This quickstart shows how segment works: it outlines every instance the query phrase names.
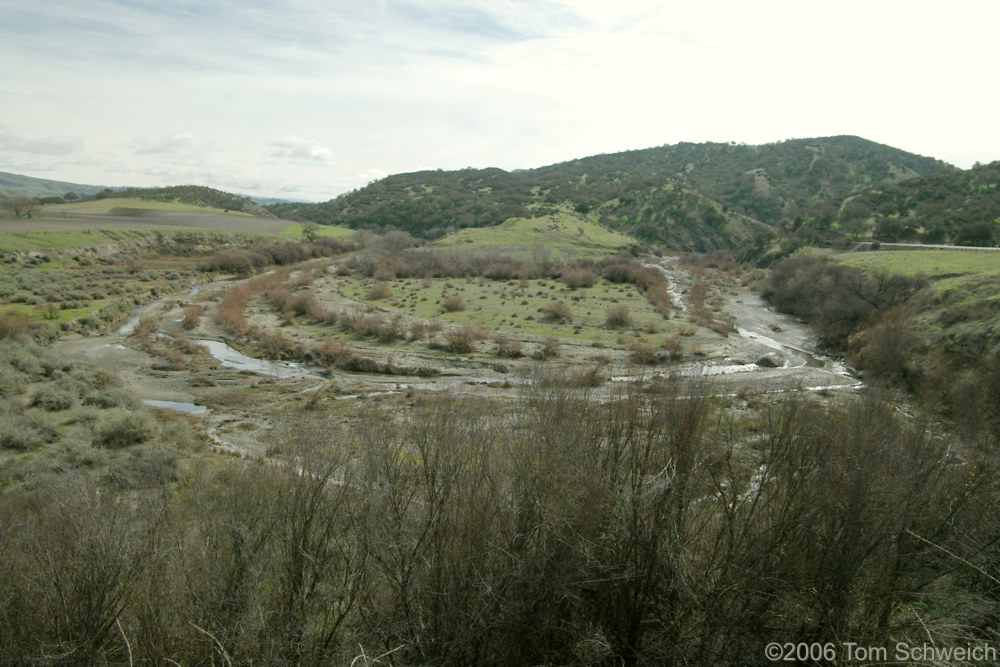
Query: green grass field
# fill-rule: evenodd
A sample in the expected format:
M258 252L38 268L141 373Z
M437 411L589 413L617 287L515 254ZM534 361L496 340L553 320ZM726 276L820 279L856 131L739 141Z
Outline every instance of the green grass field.
M955 341L991 339L1000 334L1000 253L933 249L929 250L864 252L837 255L835 259L847 265L866 269L928 278L930 290L914 320L928 340L940 340L947 336L952 346L960 345Z
M602 280L592 287L572 289L556 280L493 281L483 278L398 279L381 283L392 292L387 299L370 299L369 292L376 283L373 279L349 278L338 282L338 290L345 297L379 306L414 317L431 318L453 323L483 325L491 331L614 342L623 334L641 335L649 331L671 331L675 327L652 308L633 285L608 283ZM621 331L605 327L606 310L615 305L626 306L632 318L633 326ZM572 313L572 321L562 323L547 321L541 309L556 301L565 301ZM465 309L444 313L443 303L446 299L455 296L461 298Z
M177 213L190 213L227 215L243 217L254 217L250 214L177 202L165 202L148 200L137 198L107 198L96 200L73 203L47 205L42 208L41 217L51 216L60 217L64 214L110 215L116 209L131 209Z
M45 250L78 247L92 247L107 241L106 237L98 231L90 228L80 229L40 229L35 231L0 229L0 252L19 252L35 250Z
M601 226L573 213L562 212L535 218L512 218L495 227L462 229L441 239L436 245L447 247L473 248L477 250L495 250L514 255L528 256L542 249L554 256L573 259L588 256L607 254L631 245L635 241L629 237Z
M876 270L913 276L922 275L930 279L975 275L993 275L1000 274L1000 252L974 252L955 250L922 249L910 251L878 251L840 254L835 256L838 261L847 265L870 270Z
M356 230L341 226L333 225L318 225L315 230L319 236L340 239L346 239L354 236ZM302 239L303 224L295 223L282 228L280 232L282 236L298 240Z

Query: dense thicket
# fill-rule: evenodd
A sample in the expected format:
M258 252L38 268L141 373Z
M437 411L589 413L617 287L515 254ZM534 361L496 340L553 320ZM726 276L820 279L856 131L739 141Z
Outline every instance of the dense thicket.
M374 407L344 431L320 419L302 419L275 443L280 465L237 461L199 467L156 492L122 494L73 476L0 495L0 662L7 664L125 664L140 663L310 665L349 664L439 665L572 665L769 665L762 648L770 641L893 646L896 641L951 646L996 640L1000 567L996 480L992 455L958 448L905 417L874 395L833 409L791 400L733 421L696 387L677 387L658 393L622 393L609 402L597 402L542 378L508 406L437 397L401 414Z
M813 254L799 254L772 267L762 288L762 295L780 311L804 317L815 327L821 343L835 352L842 354L847 351L850 337L885 313L904 304L927 282L923 279L894 274L867 271L838 263L826 256Z
M1000 435L1000 324L996 317L997 276L987 275L965 282L961 289L943 290L927 288L923 278L866 271L840 264L822 255L799 254L773 266L761 292L779 310L801 316L813 325L821 343L834 353L846 357L854 367L863 371L866 382L905 388L929 410L947 415L958 427L997 441Z

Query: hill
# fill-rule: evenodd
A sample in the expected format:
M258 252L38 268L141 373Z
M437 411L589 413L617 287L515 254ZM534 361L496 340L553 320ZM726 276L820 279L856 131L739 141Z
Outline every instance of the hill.
M498 169L468 169L448 172L437 170L390 176L364 188L320 204L288 204L269 207L277 216L352 227L397 227L432 239L456 228L492 226L512 217L548 214L550 205L568 205L596 221L644 240L690 250L740 247L785 219L793 219L822 204L838 206L843 199L872 187L956 169L944 163L855 137L832 137L794 140L760 146L718 143L691 143L589 157L536 169L508 172Z
M79 197L91 196L105 190L104 186L85 185L73 183L37 178L4 172L0 172L0 197L23 196L35 198L62 197L68 193L73 193Z
M978 165L968 171L949 171L871 188L845 201L837 212L836 223L844 232L857 235L870 235L876 240L889 242L908 241L935 244L947 243L957 245L994 246L1000 238L1000 161L985 165Z
M199 207L247 213L255 215L269 215L265 209L248 197L229 193L203 186L185 185L154 188L127 188L108 193L97 194L98 199L112 198L133 199L182 204Z

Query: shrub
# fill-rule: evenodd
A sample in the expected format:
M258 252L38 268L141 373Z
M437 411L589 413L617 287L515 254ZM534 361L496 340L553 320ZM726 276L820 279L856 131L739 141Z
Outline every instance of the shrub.
M67 410L73 406L76 398L75 393L63 387L52 384L47 384L37 390L32 400L32 405L51 412L56 411Z
M600 386L606 381L605 372L605 364L601 363L597 363L576 373L571 376L571 385L579 387L592 388Z
M19 394L22 388L22 384L19 380L16 373L5 365L0 367L0 398L8 398Z
M366 298L370 300L385 300L392 297L392 290L386 282L380 281L375 283L369 290L366 295Z
M461 354L472 353L475 349L475 344L486 336L481 327L470 325L463 325L463 326L451 328L446 333L446 349L451 352Z
M216 319L226 330L237 333L244 333L248 326L245 314L246 307L252 294L251 289L245 285L239 285L228 289L217 307L216 314Z
M557 357L559 355L561 348L559 341L553 337L546 337L542 342L540 348L531 356L537 360L546 360Z
M304 291L293 292L288 303L289 308L294 315L302 317L307 316L316 321L324 321L326 313L324 309L311 293Z
M598 281L598 276L596 272L589 268L583 267L571 267L563 270L560 276L563 282L568 286L572 288L585 288L592 287Z
M109 468L105 479L119 489L126 490L160 487L177 479L177 455L161 445L143 445L132 450L128 456L117 459Z
M58 439L58 431L48 416L43 413L28 412L20 415L0 415L0 449L7 449L19 451L31 451Z
M675 361L683 359L683 344L678 335L674 335L665 337L660 345L665 351L670 359Z
M138 407L138 402L136 398L125 389L110 387L89 392L84 396L83 401L84 405L98 407L104 409L117 407L128 408L133 408Z
M199 325L204 311L204 307L197 305L190 305L184 309L184 313L182 322L182 326L185 330L189 330L193 329Z
M149 415L143 412L134 412L116 408L104 412L94 426L94 435L95 443L108 448L121 448L145 442L155 434L155 422Z
M641 339L636 339L629 342L626 348L631 354L631 360L635 363L645 365L652 365L661 362L662 358L652 345Z
M37 325L24 313L17 311L8 311L0 314L0 340L5 339L25 339L30 337L37 330Z
M391 343L403 339L405 334L402 318L399 314L392 317L384 317L378 318L375 335L379 342L386 343Z
M523 353L521 341L512 339L503 335L499 335L493 339L497 346L497 355L506 358L514 358L521 357Z
M632 325L632 321L629 310L626 306L620 304L610 307L606 312L605 319L605 323L607 327L615 329L621 329L626 328Z
M559 300L551 303L541 308L542 313L545 321L561 323L567 323L573 320L572 310L566 302Z
M418 341L426 338L429 334L430 325L426 320L413 320L410 324L409 332L407 338L410 341Z
M445 312L456 312L465 310L466 306L463 298L459 295L455 294L444 299L441 304L442 308Z

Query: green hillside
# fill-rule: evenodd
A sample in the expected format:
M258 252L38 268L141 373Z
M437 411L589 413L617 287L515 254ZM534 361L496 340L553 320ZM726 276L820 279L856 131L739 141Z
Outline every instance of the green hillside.
M0 197L24 196L33 198L62 197L69 192L81 197L93 195L105 189L104 186L85 185L31 177L4 172L0 172Z
M168 203L176 203L192 206L259 215L267 215L266 210L248 197L236 195L204 186L184 185L156 188L127 188L110 193L98 195L98 198L108 198L135 199Z
M552 205L569 206L603 224L643 240L689 250L740 247L784 220L799 217L821 205L838 207L845 198L870 188L924 175L954 171L948 164L852 136L795 140L760 146L718 143L689 143L585 158L531 170L469 169L457 171L427 171L392 176L322 204L287 204L270 207L277 216L354 227L397 227L432 239L456 228L494 226L509 218L548 214Z
M847 233L870 236L879 241L910 241L936 244L945 243L958 245L993 246L1000 240L1000 161L965 171L950 171L872 188L848 200L837 213L836 223Z

